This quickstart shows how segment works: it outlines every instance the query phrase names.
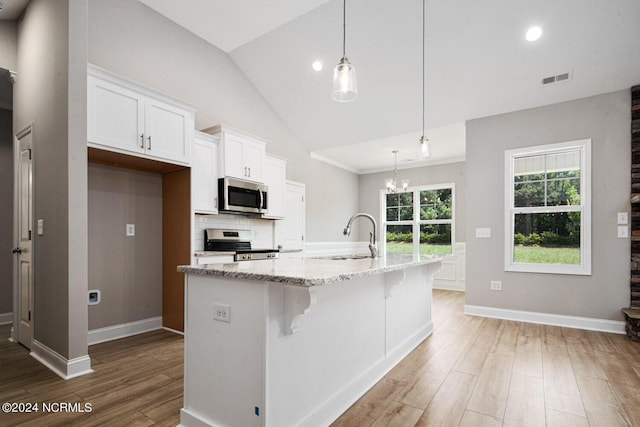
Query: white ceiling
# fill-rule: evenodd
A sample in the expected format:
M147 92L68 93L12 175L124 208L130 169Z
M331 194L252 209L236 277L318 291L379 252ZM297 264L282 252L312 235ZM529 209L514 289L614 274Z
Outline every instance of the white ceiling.
M0 0L0 20L16 20L20 15L30 0Z
M186 3L173 0L140 0L140 1L224 51L228 52L257 38L331 0L271 0L267 1L253 0L190 0Z

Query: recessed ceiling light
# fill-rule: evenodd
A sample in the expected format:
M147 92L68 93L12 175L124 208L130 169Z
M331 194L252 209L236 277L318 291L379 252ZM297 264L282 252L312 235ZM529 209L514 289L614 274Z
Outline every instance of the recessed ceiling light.
M323 66L322 62L318 61L314 61L312 64L313 69L316 71L321 71L323 67Z
M538 40L541 36L543 32L542 28L538 26L533 26L527 30L525 37L526 37L526 40L532 42Z

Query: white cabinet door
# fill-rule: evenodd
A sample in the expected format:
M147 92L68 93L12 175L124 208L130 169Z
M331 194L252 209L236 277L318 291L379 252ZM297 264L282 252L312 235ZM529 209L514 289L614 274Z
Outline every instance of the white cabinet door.
M146 152L147 156L157 158L163 160L170 160L180 163L188 163L189 159L190 137L190 130L194 126L191 122L189 113L179 108L152 98L145 98L145 136Z
M275 223L275 245L280 246L284 249L304 249L305 219L305 204L304 200L305 194L305 185L303 184L290 181L286 181L284 194L285 218Z
M137 153L144 153L144 97L139 93L103 80L98 79L92 76L88 76L88 124L88 142Z
M223 153L222 162L222 172L224 176L233 177L241 179L247 179L247 171L244 159L244 147L246 143L245 139L239 136L229 132L225 132L222 137L224 146L222 148Z
M263 166L263 182L268 186L267 197L267 212L262 218L279 219L286 217L285 206L285 191L286 169L286 161L284 160L269 156L265 156Z
M263 143L250 141L246 141L244 145L244 160L247 170L247 174L246 179L258 182L264 182L263 165L265 154L265 147Z
M191 175L192 200L194 213L217 214L219 209L217 203L218 197L217 177L218 175L217 154L217 137L199 132L195 132L192 150Z

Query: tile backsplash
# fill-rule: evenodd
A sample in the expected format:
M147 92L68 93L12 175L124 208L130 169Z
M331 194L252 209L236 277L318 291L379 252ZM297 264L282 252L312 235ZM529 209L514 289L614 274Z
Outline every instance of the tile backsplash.
M194 234L192 241L192 252L200 251L204 250L204 229L209 228L245 229L253 231L252 247L261 249L264 248L273 248L273 243L274 221L261 219L252 218L240 215L220 214L216 215L195 215Z

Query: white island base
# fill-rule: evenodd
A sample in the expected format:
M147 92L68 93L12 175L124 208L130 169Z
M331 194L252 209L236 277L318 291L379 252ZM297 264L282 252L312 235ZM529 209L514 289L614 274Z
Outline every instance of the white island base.
M439 259L393 271L369 272L364 276L313 286L287 283L286 279L274 276L274 281L211 275L211 270L182 269L186 272L185 373L184 403L180 420L183 427L210 426L325 426L330 424L432 332L431 307L431 277L440 267ZM303 263L298 268L304 268L305 260L278 260L274 261L254 261L250 263ZM228 311L229 322L213 319L216 314L223 315ZM229 264L220 265L218 270L229 270ZM245 263L237 263L235 268L242 270Z

